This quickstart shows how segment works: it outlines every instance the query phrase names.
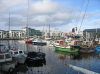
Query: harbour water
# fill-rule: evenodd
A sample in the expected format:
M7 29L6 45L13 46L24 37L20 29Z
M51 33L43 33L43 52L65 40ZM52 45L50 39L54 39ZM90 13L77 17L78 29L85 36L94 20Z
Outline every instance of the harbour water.
M68 66L70 63L71 65L83 68L97 73L100 73L100 55L95 53L87 54L78 54L77 56L68 54L66 53L56 52L54 47L46 46L35 46L31 44L20 43L22 42L16 40L14 40L16 41L9 41L10 45L11 46L15 46L22 50L24 50L26 52L33 51L40 52L44 52L46 55L45 59L45 63L43 64L39 63L39 64L35 66L27 67L27 65L22 66L25 68L20 67L23 69L19 69L19 70L18 74L85 74L74 69ZM6 41L0 41L2 43L0 44L4 44L8 45L8 41L4 40Z

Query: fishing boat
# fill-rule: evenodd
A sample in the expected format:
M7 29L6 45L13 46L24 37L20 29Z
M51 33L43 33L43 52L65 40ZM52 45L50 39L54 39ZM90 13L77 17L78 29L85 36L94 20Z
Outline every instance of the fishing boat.
M87 43L87 41L83 41L83 44L79 47L81 47L80 52L83 53L94 53L95 52L94 48L93 43L92 41L88 41Z
M78 52L80 48L76 45L72 45L68 43L67 42L66 44L64 40L58 40L56 41L57 45L55 45L55 50L61 51L65 52L72 53Z
M82 48L80 49L80 53L94 53L96 51L92 48L88 47L86 48Z

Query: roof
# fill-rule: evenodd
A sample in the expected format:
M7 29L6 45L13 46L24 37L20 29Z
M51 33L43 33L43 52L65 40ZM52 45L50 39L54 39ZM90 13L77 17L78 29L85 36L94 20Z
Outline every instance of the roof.
M13 31L24 31L22 30L10 30Z
M98 33L99 31L100 33L100 28L95 29L86 29L82 32L96 32L96 31L97 30Z
M4 31L5 30L0 30L0 31Z

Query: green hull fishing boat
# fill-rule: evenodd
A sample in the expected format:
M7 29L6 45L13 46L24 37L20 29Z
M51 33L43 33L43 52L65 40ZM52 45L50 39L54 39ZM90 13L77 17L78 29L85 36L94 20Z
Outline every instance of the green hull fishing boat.
M55 50L58 51L66 52L70 53L74 53L79 52L79 49L78 48L74 48L70 46L64 47L59 46L55 46Z

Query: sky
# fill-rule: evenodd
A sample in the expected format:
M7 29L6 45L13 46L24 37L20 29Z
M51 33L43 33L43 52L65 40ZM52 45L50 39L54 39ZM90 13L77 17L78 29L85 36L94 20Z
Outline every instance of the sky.
M81 30L95 28L100 28L100 0L0 0L0 29L3 30L8 30L9 22L9 12L10 14L10 29L21 29L27 26L33 28L41 30L45 29L49 29L49 25L52 30L57 30L65 32L69 32L74 27L78 27L78 30L83 31ZM28 17L28 21L27 23L27 19Z

